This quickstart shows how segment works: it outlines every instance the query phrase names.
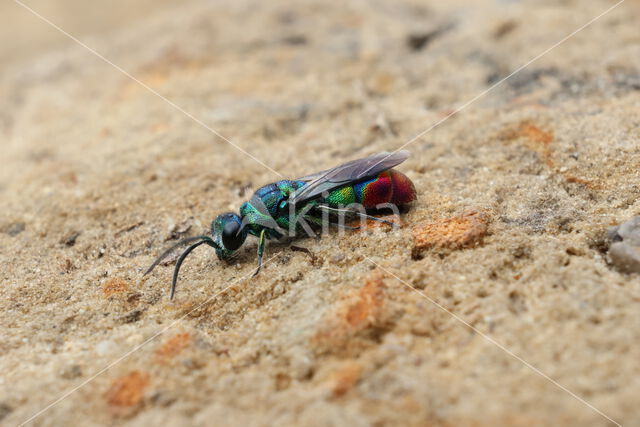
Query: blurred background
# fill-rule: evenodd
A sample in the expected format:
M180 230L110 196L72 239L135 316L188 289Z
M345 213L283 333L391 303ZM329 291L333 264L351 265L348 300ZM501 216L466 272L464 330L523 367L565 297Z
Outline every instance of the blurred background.
M96 35L129 25L164 9L178 6L177 2L168 0L138 0L134 1L116 0L105 2L90 2L75 0L45 0L34 2L25 2L24 4L36 8L37 12L74 36L81 38L88 35ZM70 42L68 37L41 21L30 12L12 1L0 3L0 15L3 23L0 29L0 38L5 41L0 44L0 63L6 64L11 61L24 59L39 52L68 46Z
M640 1L599 0L389 0L311 1L25 0L26 4L139 80L133 80L12 1L0 1L0 326L0 423L17 426L81 383L86 385L42 414L36 423L51 425L209 425L220 420L227 425L595 425L640 425L637 401L640 390L640 277L623 271L609 256L608 228L640 214ZM257 187L283 178L296 178L377 152L396 149L410 141L411 157L398 168L415 183L419 199L400 217L403 227L392 232L381 228L296 242L314 255L291 251L286 243L269 242L266 257L277 256L256 278L233 285L255 269L256 243L249 240L231 264L218 261L212 251L197 249L184 265L175 301L167 300L173 260L142 276L155 257L179 239L208 232L210 221L223 211L236 211ZM585 404L476 332L481 331L590 404ZM587 27L559 45L569 34L591 22Z

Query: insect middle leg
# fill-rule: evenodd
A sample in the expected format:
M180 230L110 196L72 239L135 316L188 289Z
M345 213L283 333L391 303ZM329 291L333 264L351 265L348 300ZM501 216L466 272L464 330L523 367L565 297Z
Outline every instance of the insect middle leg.
M263 228L260 234L258 248L257 252L258 258L258 266L255 272L251 277L255 277L260 271L262 264L263 257L266 244L266 230L264 229Z
M294 245L290 245L290 249L293 251L302 252L308 255L310 258L313 264L315 264L317 260L317 257L307 248Z
M389 225L393 227L399 227L393 222L389 221L373 216L351 209L345 209L335 208L325 205L317 205L316 208L319 209L324 210L330 213L343 214L350 214L358 216L359 218L363 218L372 220L380 222ZM361 227L355 227L356 229Z

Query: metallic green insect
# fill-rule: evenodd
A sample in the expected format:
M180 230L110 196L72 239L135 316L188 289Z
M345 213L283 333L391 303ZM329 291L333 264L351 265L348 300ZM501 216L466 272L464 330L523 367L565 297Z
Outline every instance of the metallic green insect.
M415 187L408 177L392 168L408 159L409 153L405 150L392 153L385 152L349 162L336 167L294 180L283 180L263 186L254 193L250 200L241 205L239 213L222 213L211 224L211 236L205 235L183 239L160 255L144 274L149 273L176 248L185 244L195 242L184 251L177 260L174 270L170 298L174 296L180 268L185 258L198 246L206 244L214 248L219 259L227 260L235 254L250 234L259 238L257 253L258 265L254 277L260 270L267 239L279 239L287 235L298 236L303 232L313 235L312 229L323 225L329 217L345 213L363 218L371 219L394 225L389 222L366 214L366 210L384 206L406 204L416 199ZM329 220L329 224L350 228L359 228L345 226ZM361 211L353 207L360 206Z

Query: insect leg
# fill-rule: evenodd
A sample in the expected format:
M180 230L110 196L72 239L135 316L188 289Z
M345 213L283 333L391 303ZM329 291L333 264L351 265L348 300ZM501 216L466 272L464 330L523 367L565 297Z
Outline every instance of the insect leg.
M166 250L159 256L156 259L150 267L146 271L143 275L147 275L165 258L170 254L177 248L187 243L193 242L197 240L212 240L207 236L198 236L186 238L178 242Z
M345 209L333 208L329 206L325 205L317 205L316 208L339 214L343 213L356 215L361 218L364 218L380 222L389 225L393 227L399 227L393 222L389 221L373 216L354 210L350 209Z
M360 226L354 227L356 226L349 226L338 222L334 222L328 221L328 225L337 227L338 228L352 230L356 230L361 228ZM305 217L308 221L313 223L319 226L323 226L323 219L312 215L306 215ZM325 205L319 205L314 207L318 208ZM345 210L345 212L354 212L349 210ZM315 234L314 237L319 238Z
M260 271L266 243L266 230L262 228L260 235L257 253L258 255L258 266L255 272L252 277L255 277Z
M294 245L290 245L290 249L293 251L302 252L308 255L311 259L312 263L316 264L317 258L308 248L296 246Z
M352 230L357 230L361 228L360 226L351 226L333 222L329 222L329 226L330 225L343 229Z
M301 218L313 225L318 226L322 226L322 219L315 216L310 213L306 213L304 214L300 214L298 218L302 217ZM311 237L317 240L321 240L321 236L317 233L315 233L311 227L307 224L303 229L307 234L308 237Z
M321 225L321 220L312 215L308 213L312 206L307 206L304 211L298 213L295 220L296 227L299 222L299 218L308 221L312 224L317 225ZM302 228L307 234L307 235L316 239L320 239L320 236L316 233L315 233L311 227L303 221L302 223Z

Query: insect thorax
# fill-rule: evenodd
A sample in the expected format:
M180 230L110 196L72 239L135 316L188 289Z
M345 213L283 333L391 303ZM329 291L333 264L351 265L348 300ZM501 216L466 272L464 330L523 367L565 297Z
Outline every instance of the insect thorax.
M253 195L250 200L244 203L240 208L240 215L249 233L258 236L262 229L267 229L267 236L270 238L279 238L283 235L274 230L280 228L288 230L289 226L289 217L290 213L286 203L287 200L292 193L299 188L306 184L302 181L282 180L259 188Z

